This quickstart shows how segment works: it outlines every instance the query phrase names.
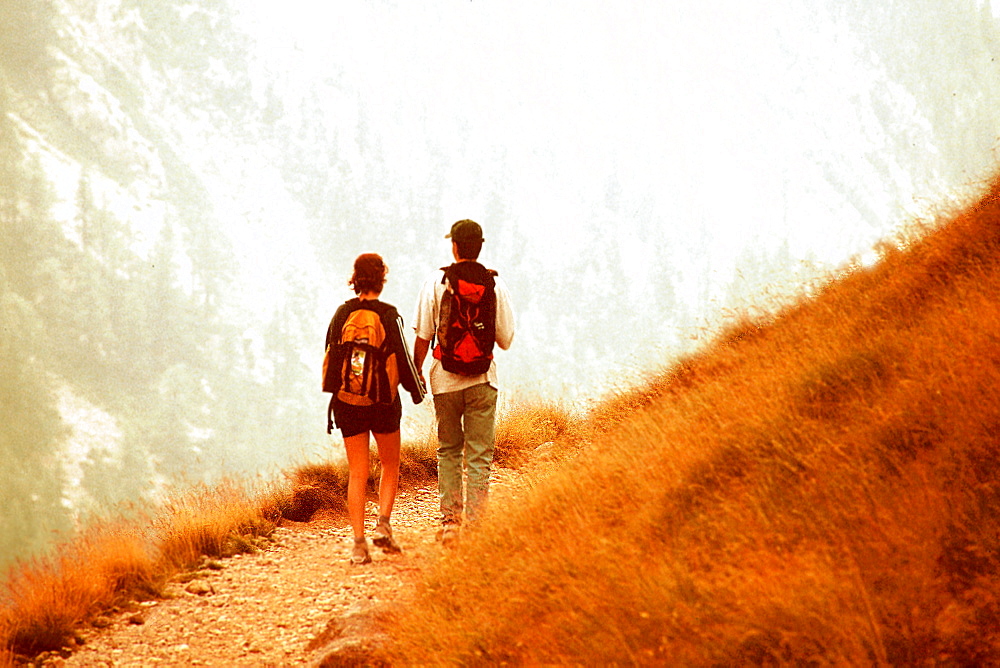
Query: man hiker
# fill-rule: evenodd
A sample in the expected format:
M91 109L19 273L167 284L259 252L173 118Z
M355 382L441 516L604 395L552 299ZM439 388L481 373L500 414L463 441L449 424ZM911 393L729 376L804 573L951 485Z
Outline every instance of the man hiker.
M459 220L444 238L450 239L455 263L438 271L422 286L414 320L415 331L414 360L419 377L423 383L423 361L433 348L429 377L438 426L438 475L442 526L439 536L445 544L452 544L458 537L463 517L474 523L484 513L494 448L495 418L498 388L496 363L493 358L493 343L507 351L514 336L514 320L507 287L496 271L485 268L478 260L484 239L481 225L471 220Z

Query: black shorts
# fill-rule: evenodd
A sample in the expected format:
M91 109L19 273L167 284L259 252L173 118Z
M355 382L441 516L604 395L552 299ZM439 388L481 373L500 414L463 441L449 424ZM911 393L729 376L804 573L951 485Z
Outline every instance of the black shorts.
M355 406L338 400L334 402L333 408L334 422L344 438L353 436L370 431L376 434L388 434L399 430L402 412L401 400L398 394L391 405Z

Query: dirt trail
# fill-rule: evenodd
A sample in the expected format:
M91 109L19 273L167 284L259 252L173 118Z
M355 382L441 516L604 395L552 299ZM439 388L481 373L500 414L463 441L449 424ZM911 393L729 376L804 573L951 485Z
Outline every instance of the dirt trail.
M423 487L400 492L393 515L393 528L404 553L393 556L372 548L373 564L354 567L346 561L352 536L344 518L321 517L304 524L287 523L277 529L275 543L257 554L243 555L211 563L189 582L179 580L168 585L168 598L141 605L139 611L122 612L107 620L107 628L85 630L83 646L67 659L53 657L46 664L85 667L108 666L272 666L315 665L334 653L347 662L380 641L373 617L389 606L407 600L424 570L446 551L435 539L438 518L436 485L433 481ZM498 501L511 478L512 471L499 471L494 477L493 499ZM373 525L374 504L369 504L369 528Z

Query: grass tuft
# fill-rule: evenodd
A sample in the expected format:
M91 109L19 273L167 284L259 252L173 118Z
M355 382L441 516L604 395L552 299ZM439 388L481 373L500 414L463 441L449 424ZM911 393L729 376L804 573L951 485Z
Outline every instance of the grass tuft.
M401 481L407 481L411 484L418 484L437 479L436 438L429 438L425 442L403 443L401 447L400 460L400 471Z
M343 513L346 508L346 495L348 476L346 464L323 463L313 463L300 466L289 474L291 489L289 502L283 510L283 517L292 521L305 522L312 518L316 512L324 509Z
M268 508L272 502L262 503L237 483L225 481L215 487L195 490L168 503L154 525L155 537L161 561L178 569L191 568L199 562L202 556L215 557L230 557L236 554L254 551L246 537L269 536L277 526L275 518L266 516L262 509Z
M99 612L134 598L146 599L158 595L165 580L143 535L130 527L117 524L106 524L91 530L72 543L65 545L52 557L19 564L11 570L3 598L6 604L0 613L0 639L11 652L30 656L42 651L53 650L72 645L79 626L92 620Z
M494 463L498 466L515 468L525 462L527 457L538 447L556 440L566 432L570 423L570 416L567 410L555 403L541 402L530 402L516 405L499 415L496 421Z
M97 520L76 538L60 546L52 555L20 563L11 569L0 593L0 645L16 661L43 652L75 647L79 629L105 613L133 601L161 597L166 582L198 564L203 557L225 557L256 550L260 539L271 534L280 518L280 509L285 505L280 489L253 493L228 480L213 488L199 488L164 505L154 517L142 516L127 520Z

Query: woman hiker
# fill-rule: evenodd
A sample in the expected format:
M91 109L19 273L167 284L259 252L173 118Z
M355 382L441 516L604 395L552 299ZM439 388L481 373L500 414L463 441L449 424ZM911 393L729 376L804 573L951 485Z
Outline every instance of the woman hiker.
M390 519L399 482L401 401L397 388L401 382L416 405L422 401L424 392L403 337L403 322L395 307L378 299L385 283L388 269L380 255L368 252L355 259L353 274L348 283L357 295L338 308L328 329L326 340L327 357L324 363L324 390L332 393L330 408L333 422L342 434L349 467L347 506L354 537L350 560L354 565L371 562L365 531L365 511L369 461L370 435L374 435L381 467L379 490L379 516L373 532L373 544L387 552L401 552L393 536Z

